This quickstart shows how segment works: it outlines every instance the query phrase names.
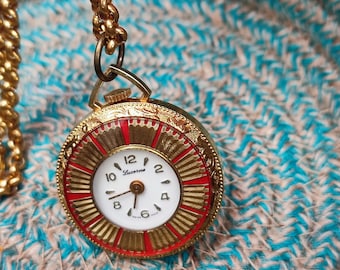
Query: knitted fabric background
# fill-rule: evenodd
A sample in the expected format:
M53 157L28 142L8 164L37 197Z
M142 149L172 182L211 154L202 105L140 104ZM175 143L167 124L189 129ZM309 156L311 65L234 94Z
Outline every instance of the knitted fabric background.
M124 67L139 75L153 90L153 98L165 100L185 109L204 125L215 141L224 166L225 186L223 205L216 221L203 238L191 248L179 254L156 260L138 260L121 258L104 251L91 243L68 222L58 199L55 178L56 161L61 146L72 127L90 111L87 102L96 78L93 67L93 55L96 41L92 34L92 12L89 0L21 0L19 5L22 63L20 67L20 102L16 109L21 113L21 126L25 136L27 163L24 173L25 180L15 196L0 198L0 269L340 269L340 20L340 0L332 0L120 0L114 1L120 12L120 23L129 33Z

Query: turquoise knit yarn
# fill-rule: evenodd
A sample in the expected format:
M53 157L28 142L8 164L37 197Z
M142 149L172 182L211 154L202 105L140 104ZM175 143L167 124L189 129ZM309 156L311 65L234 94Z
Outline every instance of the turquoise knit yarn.
M0 199L0 269L262 269L340 269L340 69L340 0L138 0L114 1L121 14L120 24L129 32L124 67L141 76L153 90L153 97L168 101L187 110L205 126L215 141L224 167L225 189L222 208L216 221L200 241L182 253L156 260L138 260L121 258L106 252L92 244L68 222L57 196L55 177L56 160L61 146L71 128L89 112L87 102L96 78L92 60L96 41L92 34L92 11L88 0L28 0L19 2L20 30L22 40L19 95L21 99L17 109L21 114L21 126L24 133L27 153L27 165L24 172L25 180L16 195Z

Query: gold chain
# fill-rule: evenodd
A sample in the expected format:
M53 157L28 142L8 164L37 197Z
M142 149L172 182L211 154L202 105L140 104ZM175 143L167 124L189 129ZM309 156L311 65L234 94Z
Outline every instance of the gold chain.
M20 61L19 49L20 43L20 37L18 33L18 18L16 10L17 5L17 1L0 0L0 88L1 92L0 101L0 195L9 195L16 191L18 186L22 180L21 172L24 166L23 147L23 143L22 134L19 128L19 116L14 107L18 101L18 97L16 90L19 81L18 74L18 68Z
M19 114L13 109L19 100L16 90L19 81L18 72L18 68L20 61L19 49L20 43L20 37L18 31L18 15L16 11L17 5L17 1L13 0L0 0L0 88L1 92L0 101L0 196L13 194L22 180L22 170L24 166L23 145L23 141L22 134L19 128ZM103 40L103 45L107 54L113 54L117 47L121 46L127 39L127 32L118 24L119 14L117 9L110 0L91 0L92 8L94 12L93 23L93 30L94 34L98 40Z
M93 23L93 30L94 34L98 40L104 39L104 44L105 50L107 54L111 55L115 52L116 48L124 43L127 39L127 33L124 28L120 27L118 22L119 18L119 13L116 7L113 5L111 0L91 0L92 8L94 12Z

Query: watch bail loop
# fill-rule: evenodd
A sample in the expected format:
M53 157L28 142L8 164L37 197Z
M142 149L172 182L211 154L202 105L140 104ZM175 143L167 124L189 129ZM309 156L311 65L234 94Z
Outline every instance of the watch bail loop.
M142 92L142 96L140 98L141 101L147 101L152 93L151 89L146 85L144 81L139 78L138 76L116 64L111 64L104 74L104 76L113 76L115 79L118 75L131 82L135 86ZM89 106L93 109L99 109L104 106L98 101L98 93L102 85L105 81L98 79L92 91L89 101ZM126 90L127 93L129 93L130 89L119 89L109 93L112 95L118 95L123 96L122 91ZM117 93L114 92L117 91Z
M147 100L150 96L152 92L150 88L145 84L145 82L136 75L128 70L121 67L117 65L112 64L111 66L110 64L109 70L113 73L122 77L129 81L134 85L142 92L142 96L141 99Z
M117 76L118 75L112 72L103 72L102 69L101 64L101 60L102 52L105 46L107 39L103 36L98 40L95 51L94 60L94 65L95 71L99 79L105 82L108 82L114 80ZM125 45L126 44L122 43L114 48L118 48L118 54L116 64L116 66L121 67L122 67L124 59L125 51Z

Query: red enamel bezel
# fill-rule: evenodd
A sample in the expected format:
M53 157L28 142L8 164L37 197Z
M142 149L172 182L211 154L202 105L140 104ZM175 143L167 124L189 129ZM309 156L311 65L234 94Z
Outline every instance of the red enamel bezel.
M57 180L59 195L68 216L84 235L96 244L119 255L137 258L155 258L170 255L180 251L191 245L202 236L216 215L222 199L223 189L223 177L217 154L212 142L204 128L189 115L173 105L157 101L146 103L134 102L116 104L95 112L83 121L71 132L64 145L59 156L57 171ZM144 231L130 231L110 222L101 212L95 204L92 192L92 185L93 177L99 165L117 149L126 147L146 147L163 157L175 170L181 185L181 200L176 211L168 221L156 228ZM133 241L137 242L135 246Z

